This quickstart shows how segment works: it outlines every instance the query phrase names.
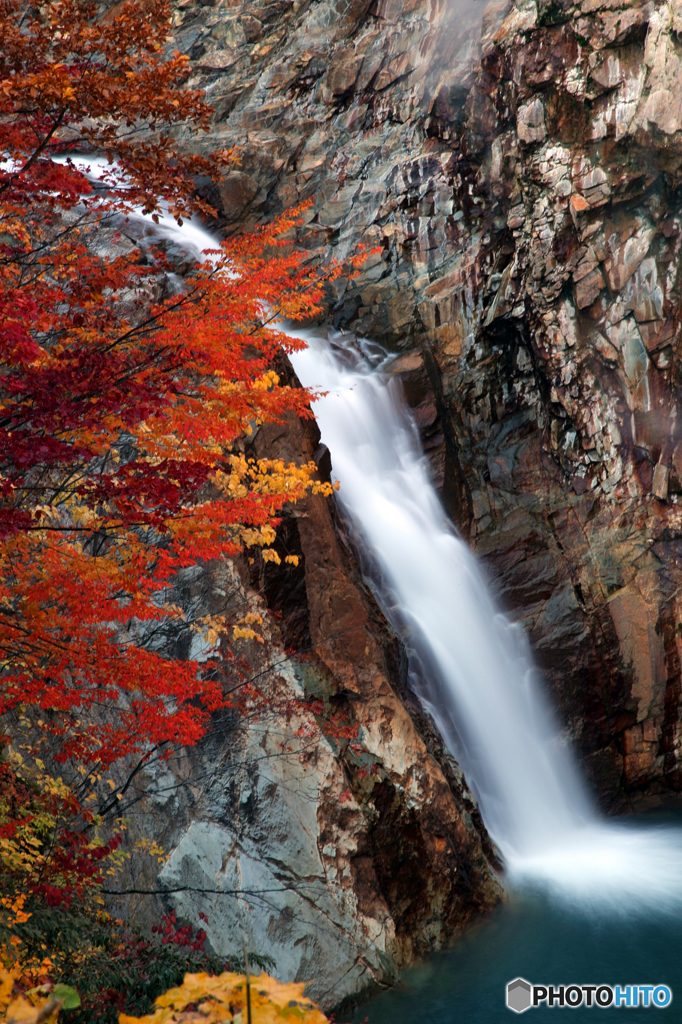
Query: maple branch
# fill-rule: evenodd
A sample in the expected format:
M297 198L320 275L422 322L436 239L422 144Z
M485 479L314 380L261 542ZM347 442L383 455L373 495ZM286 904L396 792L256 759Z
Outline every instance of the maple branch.
M143 895L161 896L184 892L202 895L222 895L240 898L247 896L257 897L266 894L286 892L299 892L297 885L284 885L279 888L249 889L201 889L190 886L182 886L160 889L148 889L130 888L118 891L97 887L102 894L114 896ZM302 887L306 885L313 889L312 883L299 883Z
M23 175L29 170L44 151L57 130L60 127L67 112L67 108L63 108L59 114L51 129L26 163L14 173L10 173L9 177L5 179L5 183L0 185L0 194L7 190L14 181L19 177Z
M118 806L118 802L125 792L127 792L135 777L149 762L150 757L158 750L162 748L164 744L156 744L148 754L141 758L129 775L124 785L115 789L109 803L99 810L99 814L104 817L108 814L111 809Z

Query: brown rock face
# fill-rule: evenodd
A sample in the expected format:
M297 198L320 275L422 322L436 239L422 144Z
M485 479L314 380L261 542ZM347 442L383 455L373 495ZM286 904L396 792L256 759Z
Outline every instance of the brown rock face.
M298 240L342 257L361 241L380 248L357 279L336 284L328 318L399 348L421 348L421 370L408 371L427 417L436 478L459 528L485 558L504 605L526 628L569 733L607 805L621 807L640 797L680 790L680 584L682 580L682 436L679 425L682 114L682 8L677 0L497 0L484 4L415 0L297 3L178 5L177 36L216 103L216 137L242 147L242 173L259 188L229 220L234 231L305 197L315 201ZM229 54L222 70L204 71L205 52ZM259 38L246 36L245 16L263 24Z
M115 809L131 819L125 838L132 858L119 888L160 892L164 908L195 924L201 910L212 949L229 959L238 954L243 940L256 953L272 957L278 977L307 981L311 995L329 1008L374 983L392 983L401 967L438 948L472 918L498 905L503 893L494 872L495 855L474 800L460 772L416 704L404 697L407 656L365 589L332 502L313 495L286 513L275 544L283 564L266 563L255 550L236 567L224 561L179 574L174 599L196 619L207 613L241 619L247 611L263 615L262 643L231 644L237 659L224 662L224 681L228 691L242 683L239 667L269 700L257 713L223 711L216 715L204 740L194 749L178 751L165 763L156 756L133 772L125 803ZM291 419L259 428L248 455L302 462L317 457L322 473L330 468L314 424ZM169 856L163 867L139 859L137 840L154 838ZM200 636L189 634L190 652L177 637L168 655L201 657ZM139 907L127 902L129 917L158 919L146 901ZM299 556L296 567L283 562L285 555Z
M495 905L501 893L485 858L496 859L472 797L456 765L444 752L430 725L413 700L405 700L406 655L361 584L353 552L346 545L343 523L335 519L333 505L321 497L310 497L302 508L295 509L279 542L289 550L300 548L302 589L298 601L284 601L279 625L287 648L305 637L310 644L300 668L304 684L312 695L324 694L332 717L360 725L361 750L356 757L350 748L339 757L349 788L346 802L330 793L319 809L320 847L337 843L355 803L361 811L363 822L356 835L356 849L348 859L354 892L360 913L382 920L395 937L386 950L401 965L439 946L473 916ZM293 420L286 429L270 425L262 427L253 446L258 457L311 458L320 437L314 424L306 430ZM290 572L270 565L270 593L274 592L277 575L286 588ZM264 576L257 566L251 582L258 585Z
M471 310L469 343L454 360L439 338L432 347L441 375L445 403L454 422L463 475L471 491L467 529L494 572L503 601L524 621L569 728L606 802L621 804L640 795L680 789L679 748L679 480L673 479L678 433L679 265L679 168L682 161L682 122L678 122L679 63L675 5L587 1L575 3L516 3L483 59L459 147L475 175L473 189L485 211L480 233L472 233L468 253L480 241L465 289ZM436 332L436 311L424 308ZM464 319L454 310L454 328Z

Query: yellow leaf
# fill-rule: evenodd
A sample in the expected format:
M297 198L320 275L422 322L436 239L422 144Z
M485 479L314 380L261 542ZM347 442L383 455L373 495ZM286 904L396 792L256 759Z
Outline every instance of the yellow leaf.
M16 972L7 972L0 970L0 1008L3 1024L41 1024L56 1021L58 1013L62 1005L62 1000L50 998L38 1000L36 1005L31 1005L22 996L10 1001L16 975Z
M0 1010L4 1009L7 1005L11 996L14 984L14 979L15 975L6 972L0 971Z
M119 1015L119 1024L161 1024L172 1019L175 1024L194 1024L197 1018L195 1011L182 1013L192 1003L198 1004L204 1024L243 1024L246 1016L246 976L228 972L214 977L204 973L185 975L183 985L170 990L155 1001L156 1013L142 1018L136 1018L123 1014ZM304 996L305 985L301 983L281 983L264 973L258 977L251 977L251 1001L254 1024L329 1024L328 1020L314 1004Z

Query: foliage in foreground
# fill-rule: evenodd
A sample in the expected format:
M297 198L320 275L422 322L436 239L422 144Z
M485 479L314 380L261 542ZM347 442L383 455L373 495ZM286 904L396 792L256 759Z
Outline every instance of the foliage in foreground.
M258 977L226 972L218 976L211 976L205 973L186 974L182 985L168 991L156 999L154 1012L141 1018L120 1013L119 1024L164 1024L171 1021L181 1024L229 1024L245 1024L251 1020L256 1024L327 1024L328 1020L304 994L305 985L301 983L281 983L263 973ZM78 994L64 986L57 987L47 995L39 988L25 996L13 996L14 977L9 973L0 971L0 1013L5 1024L40 1024L47 1021L56 1022L61 1009L68 1009L77 1005Z
M178 153L170 137L179 124L194 132L208 130L210 111L201 94L182 89L187 63L180 55L165 57L170 11L168 0L126 0L104 16L98 4L81 0L59 0L45 5L0 0L0 466L0 714L20 712L37 748L42 732L59 758L105 768L121 757L159 743L194 744L206 728L209 712L245 696L242 691L228 700L214 672L234 636L253 635L249 621L234 633L219 621L189 622L168 596L177 570L258 545L272 561L280 558L271 548L280 509L311 491L329 493L329 485L316 480L314 466L246 458L241 442L264 421L309 414L309 393L282 385L273 365L280 352L302 346L267 324L278 317L302 318L317 310L325 275L298 250L284 252L280 235L292 230L297 216L285 215L255 234L230 240L188 269L180 288L171 287L161 239L133 239L169 211L178 219L212 211L193 185L199 173L218 182L234 157L223 152L212 159ZM171 630L203 633L208 658L202 663L164 658L161 640Z
M186 971L218 973L228 968L224 958L205 950L205 931L177 923L174 913L165 916L148 937L107 914L100 888L121 864L120 835L106 841L72 828L73 794L63 783L35 770L30 774L18 772L16 762L0 762L0 938L0 963L12 970L17 992L30 992L56 980L77 990L81 1002L67 1016L75 1024L116 1024L119 1012L146 1013L158 995L181 982ZM9 839L2 836L6 821L17 826ZM266 965L253 953L250 958L261 967ZM240 965L240 959L231 958L233 968Z
M261 231L225 243L195 262L173 263L152 225L216 212L196 191L199 178L215 188L236 159L232 152L205 158L178 151L173 141L178 129L208 133L211 111L202 94L186 89L187 58L169 53L170 0L128 0L112 5L83 0L0 0L0 621L0 749L12 752L0 762L0 959L22 976L25 989L75 978L149 994L189 966L213 969L198 949L153 947L120 931L104 912L101 890L122 856L115 818L117 786L107 800L91 803L109 768L134 754L141 758L200 740L216 708L255 711L267 699L230 669L240 640L254 638L257 614L232 623L224 616L194 621L170 600L177 572L257 546L267 561L280 560L272 544L282 508L311 492L330 493L310 466L248 458L247 441L263 422L310 414L310 393L283 385L275 368L282 352L301 346L271 327L276 318L302 319L318 311L325 281L341 271L322 267L288 243L298 214L286 214ZM203 661L166 658L163 641L170 635L203 639Z
M165 1024L169 1021L189 1023L202 1020L209 1024L234 1021L245 1024L249 1015L256 1024L323 1024L328 1020L304 995L305 983L281 983L264 973L258 977L252 977L249 984L245 975L226 972L216 978L205 974L186 974L183 985L167 992L156 1000L154 1013L141 1018L120 1015L120 1024Z

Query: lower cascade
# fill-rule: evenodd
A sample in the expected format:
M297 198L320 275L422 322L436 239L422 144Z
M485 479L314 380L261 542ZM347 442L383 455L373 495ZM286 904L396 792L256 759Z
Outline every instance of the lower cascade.
M550 898L624 912L661 907L677 912L682 902L682 830L674 827L637 827L601 820L582 782L570 751L563 742L538 684L530 652L520 628L511 624L496 606L480 566L450 524L429 478L429 468L397 381L383 372L391 357L374 344L360 342L360 350L343 346L343 335L326 341L309 332L299 332L309 347L291 357L302 385L324 391L314 407L323 440L331 452L334 478L340 482L339 499L362 544L368 549L380 581L376 592L383 609L426 670L421 673L420 695L448 745L466 770L468 782L477 795L487 827L502 852L512 887L543 889Z
M0 1023L75 1014L81 1024L222 1022L297 1024L499 1024L532 1009L541 1021L560 1008L589 1023L598 1007L682 1019L682 784L682 0L206 0L115 2L0 0L0 350L3 354L0 490Z

